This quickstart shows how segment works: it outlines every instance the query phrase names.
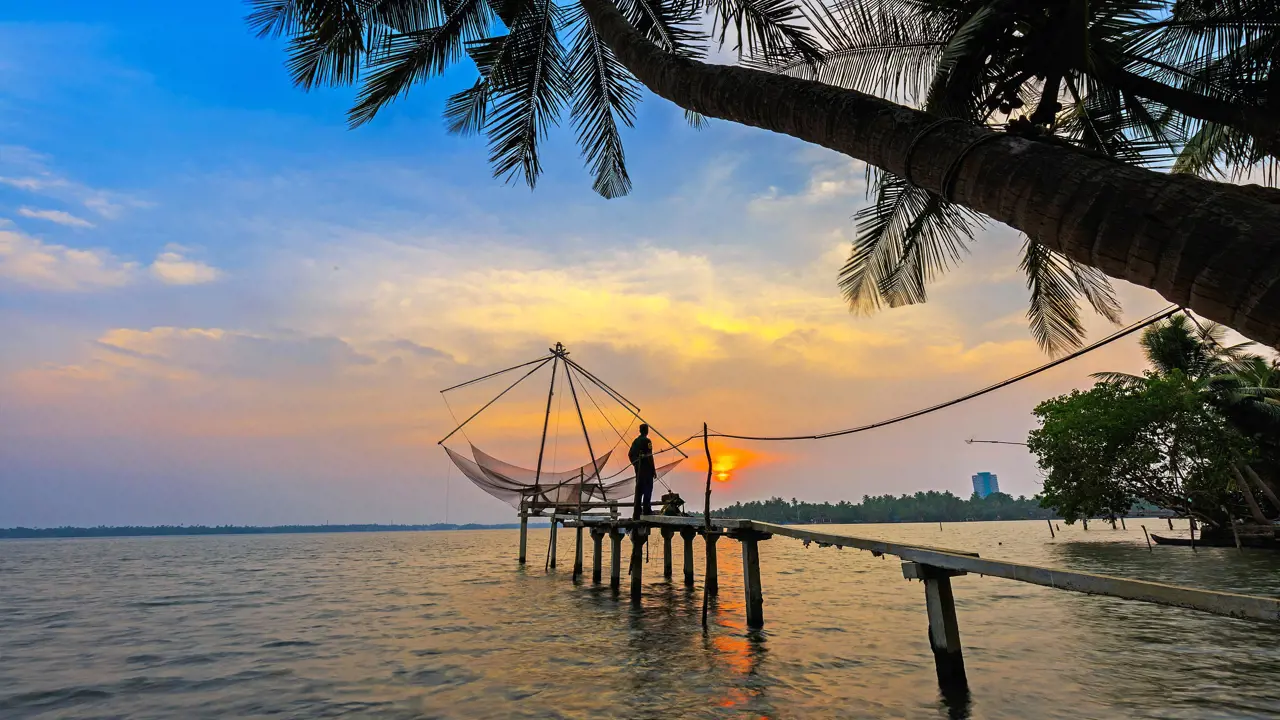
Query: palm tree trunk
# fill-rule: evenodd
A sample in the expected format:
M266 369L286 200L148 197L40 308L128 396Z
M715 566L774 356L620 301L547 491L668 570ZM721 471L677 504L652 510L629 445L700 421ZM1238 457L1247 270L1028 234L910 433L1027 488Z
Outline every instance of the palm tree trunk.
M1242 492L1253 519L1260 525L1271 525L1263 513L1247 483L1239 470L1233 462L1231 468L1235 478L1238 489Z
M666 53L638 33L610 0L579 0L602 38L622 63L650 90L687 110L796 137L864 161L1027 233L1033 240L1111 276L1154 289L1165 298L1272 347L1280 344L1280 193L1253 186L1237 186L1136 168L1067 148L952 121L941 125L934 116L860 92L741 67L714 65Z

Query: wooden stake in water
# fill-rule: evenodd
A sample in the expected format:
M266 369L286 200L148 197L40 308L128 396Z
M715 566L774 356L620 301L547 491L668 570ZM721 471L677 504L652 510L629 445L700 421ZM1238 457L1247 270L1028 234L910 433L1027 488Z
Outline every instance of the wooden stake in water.
M1230 514L1226 507L1222 506L1221 508L1227 515L1232 531L1236 547L1239 552L1243 553L1241 542L1238 533L1235 520Z
M1120 518L1121 528L1122 530L1126 530L1127 532L1127 528L1125 524L1125 520L1123 516Z
M712 458L709 448L709 436L708 425L704 422L703 434L704 444L704 450L708 467L705 493L704 516L704 528L708 538L712 532L710 519L711 515L710 501L711 497L712 467ZM708 584L704 580L704 587L701 622L705 632L707 625L708 601ZM706 569L710 570L711 565L708 560ZM709 552L708 558L712 557Z
M1050 520L1046 519L1046 521L1049 527L1051 535L1051 539L1057 538L1054 531L1053 524Z
M1153 552L1151 541L1145 525L1141 525L1148 546L1149 552Z

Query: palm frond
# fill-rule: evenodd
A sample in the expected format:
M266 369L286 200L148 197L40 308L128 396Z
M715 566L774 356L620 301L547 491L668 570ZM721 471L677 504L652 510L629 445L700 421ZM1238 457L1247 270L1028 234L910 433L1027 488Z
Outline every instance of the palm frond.
M875 185L876 201L855 213L856 236L853 250L839 274L839 284L852 309L858 312L871 312L885 305L893 307L923 302L927 299L926 285L958 262L972 240L974 229L981 226L981 216L965 208L948 202L937 195L907 183L904 178L881 172Z
M1000 31L1003 14L998 11L998 1L979 6L950 37L938 60L935 75L926 100L926 110L939 115L972 118L979 101L985 93L979 91L989 65L987 61L995 34Z
M466 42L482 38L493 20L493 14L487 0L449 0L443 20L439 25L421 30L390 35L375 49L370 74L363 82L355 104L349 112L349 123L354 127L371 121L380 109L407 92L412 85L443 73L446 68L463 56Z
M1090 377L1101 382L1105 382L1119 385L1125 387L1137 387L1144 383L1144 377L1121 372L1098 372L1096 373L1091 373Z
M631 184L625 165L623 146L618 126L620 122L630 128L634 120L635 106L639 99L638 83L617 59L611 49L601 41L589 17L583 12L576 19L579 24L568 60L569 75L573 84L573 101L571 113L577 127L580 148L595 178L594 190L607 199L628 194Z
M309 4L309 0L247 0L247 4L251 9L245 20L251 31L259 38L275 38L301 30L300 24L305 7Z
M817 63L823 61L824 55L816 40L806 27L805 18L800 6L789 0L701 0L713 14L713 32L718 31L718 41L723 47L731 28L736 39L734 46L741 58L745 55L768 58L794 57L808 63Z
M286 65L295 84L306 91L320 85L348 85L357 79L368 50L367 40L369 30L361 4L355 0L250 0L251 11L246 19L250 27L261 37L289 36L288 56Z
M743 63L749 66L865 92L913 104L922 96L934 74L936 63L947 43L946 35L938 31L942 25L933 14L893 0L864 0L826 5L817 0L806 0L805 16L824 45L821 61L816 63L794 53L772 56L746 58Z
M703 49L696 44L700 34L694 27L698 17L693 0L619 0L617 6L634 28L666 52L687 57L702 57Z
M687 123L695 130L702 130L708 125L708 121L706 117L701 114L691 110L684 109L684 117Z
M486 129L490 142L490 156L495 175L511 181L518 175L532 188L541 172L538 148L550 125L555 124L573 89L558 31L564 23L563 12L550 0L533 0L512 29L511 61L504 64L502 83L493 90L494 97Z
M1104 276L1096 270L1084 267L1044 246L1026 239L1023 244L1020 268L1026 274L1030 300L1027 314L1032 334L1041 348L1053 356L1081 347L1085 338L1085 332L1080 316L1080 299L1086 300L1101 314L1113 322L1118 322L1120 309L1112 289Z
M491 85L487 78L479 77L472 86L456 93L447 99L444 114L447 129L452 134L471 136L482 131L487 121Z

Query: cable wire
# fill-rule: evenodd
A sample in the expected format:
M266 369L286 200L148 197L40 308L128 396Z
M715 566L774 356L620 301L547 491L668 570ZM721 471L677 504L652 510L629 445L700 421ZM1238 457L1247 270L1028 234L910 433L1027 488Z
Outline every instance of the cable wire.
M753 441L778 441L813 440L844 436L899 423L953 406L995 391L1036 375L1102 347L1179 312L1178 306L1173 305L1155 314L1119 330L1104 338L1074 352L1033 369L1019 374L960 397L888 419L856 427L810 435L790 436L754 436L717 432L713 432L711 436ZM694 434L686 442L699 436Z

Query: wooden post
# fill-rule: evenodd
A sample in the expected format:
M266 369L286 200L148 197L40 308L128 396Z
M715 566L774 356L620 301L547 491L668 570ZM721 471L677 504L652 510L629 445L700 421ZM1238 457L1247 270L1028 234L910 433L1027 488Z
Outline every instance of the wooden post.
M660 531L663 539L663 574L664 578L670 579L673 573L672 568L672 538L674 533L674 529L669 527L662 527Z
M683 564L684 584L688 587L693 587L695 583L694 578L694 557L693 542L696 532L692 527L680 528L680 533L683 540Z
M1146 542L1148 546L1149 552L1153 552L1153 550L1149 534L1146 528L1145 529L1145 524L1141 525L1144 535L1145 539L1146 537Z
M1166 518L1168 525L1169 530L1173 530L1174 528L1172 522L1172 518L1170 517L1166 517Z
M1124 516L1121 516L1120 520L1121 528L1122 530L1126 530L1127 532L1127 528L1125 524L1125 520Z
M1054 539L1056 536L1054 531L1053 524L1051 520L1046 519L1051 533L1051 539Z
M926 604L929 626L929 638L939 682L944 688L967 684L950 577L957 575L964 575L963 571L953 571L912 562L903 562L903 577L922 580L925 586Z
M718 594L718 563L716 545L720 535L717 531L704 533L705 547L705 568L706 576L704 586L704 596L714 596Z
M520 516L519 549L518 554L518 562L522 565L526 564L527 552L528 516L527 512L522 509Z
M1083 529L1088 532L1088 519L1084 517L1083 522Z
M583 569L583 536L584 528L580 523L576 528L575 549L575 558L573 568L573 577L575 580L582 575Z
M632 547L632 553L630 569L631 589L631 597L633 601L638 601L642 598L643 553L647 538L647 527L637 526L632 529L631 535Z
M553 517L550 528L549 553L549 568L553 569L556 568L557 554L558 549L557 544L557 522Z
M762 588L760 574L758 541L761 535L752 532L740 533L738 537L742 545L743 571L747 626L751 628L762 628L764 625Z
M609 533L611 544L611 589L616 592L620 589L620 560L622 549L622 543L623 533L615 526L610 528Z
M604 533L603 529L596 527L591 527L591 534L594 552L593 557L593 564L592 583L597 584L601 583L602 573L602 544Z

